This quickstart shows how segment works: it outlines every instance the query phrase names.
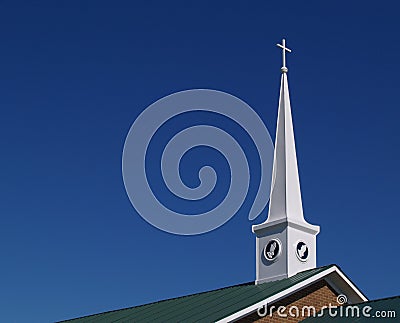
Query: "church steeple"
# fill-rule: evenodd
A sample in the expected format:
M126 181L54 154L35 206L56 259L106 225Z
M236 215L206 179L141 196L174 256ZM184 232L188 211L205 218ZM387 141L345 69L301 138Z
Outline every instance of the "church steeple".
M281 44L276 45L282 48L283 60L278 115L275 144L272 183L268 218L264 223L253 226L253 231L256 235L257 263L256 283L264 282L289 277L303 270L315 268L316 264L316 236L319 232L319 227L308 223L304 219L298 171L293 126L287 76L288 69L286 65L286 52L292 52L286 47L284 38Z

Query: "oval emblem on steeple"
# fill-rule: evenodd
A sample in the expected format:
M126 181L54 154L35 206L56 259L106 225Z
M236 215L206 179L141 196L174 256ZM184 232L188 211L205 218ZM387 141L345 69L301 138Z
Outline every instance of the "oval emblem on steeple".
M309 249L306 243L302 241L300 241L297 243L296 250L296 255L300 261L305 261L308 259L309 253Z
M277 239L271 239L267 244L264 249L264 257L269 261L273 261L277 259L281 252L282 247L281 246L281 242Z

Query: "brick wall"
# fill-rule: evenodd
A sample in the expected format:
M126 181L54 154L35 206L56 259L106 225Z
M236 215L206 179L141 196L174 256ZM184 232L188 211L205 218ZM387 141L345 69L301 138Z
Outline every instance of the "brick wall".
M333 307L338 305L336 299L337 295L329 285L323 279L277 302L269 305L275 307L271 316L269 310L267 315L263 317L260 317L257 312L253 313L248 316L241 319L237 322L245 323L256 322L270 323L285 322L299 322L307 317L307 310L303 311L306 316L301 316L303 306L314 306L317 312L324 306L328 306L330 303ZM294 317L290 316L289 309L290 307L295 307L299 309L300 317ZM281 306L285 306L287 310L283 312L288 316L284 317L279 316L276 310ZM296 309L292 308L292 314L296 315Z

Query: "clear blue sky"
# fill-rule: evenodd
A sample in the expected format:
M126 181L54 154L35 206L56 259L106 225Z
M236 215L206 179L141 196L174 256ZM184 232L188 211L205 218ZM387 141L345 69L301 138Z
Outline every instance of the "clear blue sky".
M400 36L399 4L395 1L221 1L0 1L0 255L0 322L43 322L71 318L255 280L255 240L250 226L263 220L248 221L246 204L226 225L208 234L190 237L171 235L149 225L135 212L124 190L121 172L121 157L125 136L138 114L155 100L177 91L195 88L219 89L243 99L259 113L274 137L282 53L274 45L284 37L294 52L288 56L289 79L305 216L308 221L321 226L318 242L317 265L338 264L369 298L398 295L400 291L398 268L400 171L399 132L400 105L398 101Z

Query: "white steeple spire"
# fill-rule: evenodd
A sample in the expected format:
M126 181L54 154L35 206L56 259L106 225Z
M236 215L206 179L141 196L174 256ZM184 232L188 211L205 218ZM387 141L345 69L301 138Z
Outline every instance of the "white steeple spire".
M287 77L286 52L292 52L286 46L284 38L281 44L277 44L283 51L283 60L277 125L276 134L272 182L268 218L264 223L253 226L253 231L257 236L257 283L293 276L296 272L316 267L316 237L320 227L309 224L304 219L298 171L293 126ZM274 251L271 255L271 247Z
M299 179L296 152L289 93L286 62L285 55L286 51L291 52L286 46L285 39L283 39L281 44L276 45L282 48L283 54L283 62L281 80L278 114L275 142L275 146L273 170L269 211L266 223L278 220L288 219L309 226L304 220L302 203ZM316 226L314 229L319 230Z

